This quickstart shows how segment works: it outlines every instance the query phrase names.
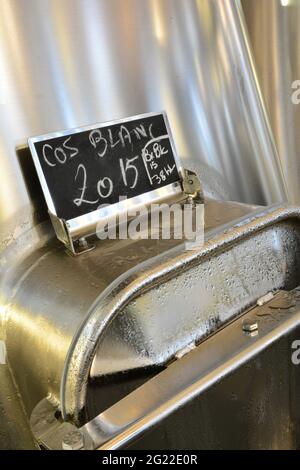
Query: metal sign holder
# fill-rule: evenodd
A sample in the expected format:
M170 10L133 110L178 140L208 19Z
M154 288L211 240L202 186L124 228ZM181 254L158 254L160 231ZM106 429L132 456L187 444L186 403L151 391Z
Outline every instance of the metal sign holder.
M95 249L95 245L88 242L88 237L96 234L97 228L97 223L108 219L115 214L120 215L121 211L125 212L128 208L125 204L121 207L117 208L120 202L107 207L105 213L101 213L101 209L94 212L99 212L97 219L93 216L91 222L83 224L77 220L78 218L67 221L48 211L57 237L66 247L71 254L77 256ZM165 189L164 197L159 198L152 195L152 201L157 203L166 203L171 202L174 198L186 201L192 205L204 203L203 194L201 184L197 175L194 172L184 169L179 173L182 179L178 183L177 182L160 189ZM152 203L145 201L143 204L134 204L133 200L137 198L128 199L131 208L138 210L141 205L148 205ZM85 219L86 215L81 217Z
M141 207L149 206L152 203L167 203L180 197L185 198L194 203L202 200L201 184L195 173L181 168L167 116L165 112L154 113L149 113L109 122L67 130L30 138L28 142L35 165L47 204L49 213L57 238L67 247L68 251L74 255L79 255L92 250L96 246L88 243L87 238L97 232L97 225L130 210L137 210ZM139 195L101 208L74 218L69 220L65 220L57 215L55 206L35 147L35 143L47 140L51 138L66 136L75 134L83 131L101 128L116 124L121 124L126 122L159 115L163 115L176 166L180 180L154 190Z

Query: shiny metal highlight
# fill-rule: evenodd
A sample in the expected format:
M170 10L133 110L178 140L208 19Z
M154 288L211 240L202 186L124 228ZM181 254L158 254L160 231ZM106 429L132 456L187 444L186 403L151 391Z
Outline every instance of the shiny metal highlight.
M292 96L297 90L292 86L295 81L300 80L299 46L300 42L300 0L242 0L243 7L259 81L273 131L288 192L289 203L300 204L300 135L299 131L300 121L300 104L292 101ZM299 91L296 97L300 96ZM297 87L299 89L300 81Z
M125 0L0 0L0 159L1 163L0 184L0 200L1 244L5 246L45 216L42 212L43 200L37 183L33 184L33 175L28 154L15 151L26 143L29 136L101 122L164 109L168 115L182 164L198 173L208 194L251 203L273 203L285 199L285 190L274 145L260 96L245 36L243 21L237 2L225 0Z

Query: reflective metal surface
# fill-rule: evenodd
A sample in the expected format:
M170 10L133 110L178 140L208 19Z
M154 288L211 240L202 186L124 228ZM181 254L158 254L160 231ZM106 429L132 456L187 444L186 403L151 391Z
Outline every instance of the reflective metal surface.
M26 408L30 412L39 400L50 394L53 401L60 405L64 417L71 416L77 422L88 419L87 396L90 373L97 377L126 370L163 365L183 348L212 332L255 302L258 297L273 289L294 287L298 284L299 261L299 209L287 208L259 210L208 233L206 244L198 250L186 251L184 246L180 245L163 254L166 249L175 245L169 239L161 242L146 240L102 243L92 252L78 258L68 256L60 246L52 242L20 259L7 274L2 290L3 329L9 359ZM211 202L207 209L208 227L216 226L232 216L243 213L251 208L235 204ZM28 382L35 386L28 388Z
M179 155L185 167L198 171L206 189L211 195L226 196L230 199L254 203L271 203L285 199L285 191L273 142L258 91L244 35L242 21L235 1L186 0L27 0L0 0L0 159L1 163L0 184L0 201L1 243L6 244L41 219L42 197L39 189L32 194L32 176L28 168L30 163L28 155L16 153L16 148L25 144L29 136L110 120L147 112L165 110L169 117Z
M4 364L0 363L0 445L0 449L9 449L20 450L37 449L29 424L26 414L23 407L21 398L19 395L10 370L8 364Z
M237 223L210 236L204 246L197 252L190 253L175 249L161 259L147 265L139 271L130 273L126 280L119 285L123 291L113 289L93 310L70 348L65 370L66 374L62 383L64 401L73 410L86 408L87 396L78 380L91 356L96 337L91 337L91 325L99 338L90 374L102 378L98 391L95 395L99 407L102 396L101 387L107 378L115 372L112 380L122 380L125 370L130 373L130 369L141 370L147 366L163 366L185 348L215 331L255 302L257 298L274 289L296 287L299 282L299 216L298 209L279 208L255 213ZM85 347L87 335L92 341L90 354ZM137 283L143 292L140 296L136 291ZM99 333L102 328L104 333L101 339ZM88 406L84 412L90 413ZM73 401L76 396L79 402ZM110 399L106 397L106 405Z
M60 409L64 418L70 417L78 426L108 406L110 399L120 400L128 390L126 373L135 368L142 382L188 349L242 313L256 302L258 297L277 289L292 289L299 285L300 235L300 208L286 207L259 209L234 203L212 201L206 205L207 232L205 246L189 252L178 241L163 240L158 243L150 240L112 241L98 245L96 250L78 258L68 256L57 241L34 245L35 231L30 243L26 236L18 259L18 244L9 246L7 257L14 258L1 289L2 326L1 333L6 343L7 353L26 410L29 415L40 399L46 397ZM112 376L114 393L109 394L109 387L103 387L103 380L93 386L94 379L102 379ZM120 370L124 385L118 386Z
M180 256L174 250L169 258L173 257L173 270L179 265L177 273L165 283L163 279L142 295L129 302L110 324L97 349L90 371L90 377L104 377L110 374L120 374L145 367L163 365L188 345L198 341L219 328L231 318L251 305L256 299L270 290L278 288L287 282L286 269L290 270L290 276L297 277L296 268L298 261L290 259L290 253L299 251L298 241L288 234L289 226L284 224L276 226L276 248L271 240L274 235L274 226L258 234L253 235L251 241L240 242L224 253L217 253L205 260L205 246L195 266L189 259L189 254ZM142 274L142 282L149 282L150 277L155 277L155 268ZM165 269L169 265L166 256L160 269ZM283 248L287 238L290 244L288 252Z
M28 151L24 146L29 136L165 109L168 115L182 165L199 173L206 195L256 203L271 203L285 198L286 190L276 150L256 80L238 2L224 0L34 0L0 0L0 226L1 234L0 339L5 341L8 360L28 416L39 401L47 396L50 403L60 408L63 418L71 417L78 426L106 407L101 380L105 377L118 378L120 371L142 371L141 382L208 335L235 318L256 302L257 298L273 289L291 289L299 284L300 235L299 209L285 206L260 210L252 206L226 202L206 202L206 242L203 248L192 253L173 241L105 241L95 251L78 258L69 257L54 238ZM121 399L127 386L125 379L123 385L115 388L114 398Z
M47 449L61 449L65 436L75 432L81 448L105 450L120 449L132 442L132 448L155 449L213 448L258 449L296 449L299 445L299 430L297 390L300 378L298 365L291 363L292 344L294 338L298 338L300 326L300 290L297 288L291 292L279 291L265 304L256 306L220 331L171 364L164 370L78 429L54 419L55 409L47 399L42 400L35 409L31 417L31 424L35 437ZM250 333L244 332L245 324L257 324L257 331Z
M300 204L300 135L299 131L300 121L300 104L292 103L292 94L298 91L300 82L296 88L292 88L293 81L300 80L299 44L300 40L300 0L242 0L246 22L250 36L250 41L253 51L256 69L263 96L269 116L284 174L288 191L289 202ZM299 101L299 90L297 96Z
M299 292L295 291L297 298L291 294L290 308L285 306L281 311L279 306L284 293L280 292L275 297L278 307L267 312L268 306L255 308L213 336L182 358L176 361L160 373L84 426L81 430L93 439L95 447L102 449L117 449L140 437L143 432L147 431L156 424L160 423L181 407L198 396L264 350L300 325L300 311ZM255 319L259 324L258 334L253 336L247 335L243 332L243 323ZM261 433L256 445L264 447L268 436L262 436ZM273 434L273 441L267 445L275 446L275 438L281 437L279 429ZM198 443L194 448L203 447L198 435ZM264 398L258 395L254 399L263 402ZM189 432L187 428L183 428L183 432L186 436ZM264 419L271 421L270 413ZM284 354L288 362L288 349ZM211 419L219 421L215 414ZM268 304L276 304L274 299ZM279 412L274 419L278 420ZM258 420L263 420L260 414ZM219 447L216 441L214 446ZM251 442L255 442L254 436ZM181 449L182 444L178 443Z
M138 274L143 268L142 263L151 258L157 259L158 265L163 252L180 242L180 240L113 240L99 241L95 250L77 258L68 255L58 241L42 238L42 233L35 230L31 235L21 236L15 244L11 244L2 257L1 314L2 327L0 332L7 344L8 357L13 368L16 381L20 389L26 410L28 414L41 398L50 394L56 402L60 401L62 375L64 367L69 378L69 363L65 364L71 342L77 346L77 329L80 333L80 326L99 303L102 294L104 300L112 290L120 293L125 289L126 271L137 271L135 285L138 290L142 277ZM230 203L218 203L213 201L206 204L206 228L212 229L253 210L252 206ZM88 336L84 339L82 353L90 352L94 349L93 336L102 334L103 328L92 324L93 320L90 324ZM81 380L88 371L85 366L80 374ZM74 368L74 385L77 386L77 373ZM74 358L72 347L69 358ZM34 387L28 387L28 383L33 383ZM123 285L120 278L123 274ZM85 363L89 368L91 364Z

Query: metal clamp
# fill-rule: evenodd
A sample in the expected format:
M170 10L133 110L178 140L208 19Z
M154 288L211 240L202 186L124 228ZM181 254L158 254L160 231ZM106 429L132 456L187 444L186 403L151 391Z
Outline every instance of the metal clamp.
M183 179L182 181L183 191L186 196L188 200L191 204L199 204L204 202L204 199L203 192L200 180L196 174L190 170L184 168L183 173Z

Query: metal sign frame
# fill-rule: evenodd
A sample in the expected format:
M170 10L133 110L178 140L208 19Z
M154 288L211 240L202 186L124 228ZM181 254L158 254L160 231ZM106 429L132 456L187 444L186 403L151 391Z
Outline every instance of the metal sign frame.
M122 213L155 203L166 201L180 195L183 191L182 181L183 177L183 170L176 149L169 122L165 111L141 114L124 118L72 129L59 131L28 138L28 143L42 188L57 238L64 243L73 254L78 254L88 251L94 247L86 242L85 237L94 234L98 223ZM180 179L176 182L122 201L114 203L93 211L68 220L65 220L57 216L56 210L34 143L46 141L53 138L69 136L86 131L108 127L117 124L123 124L132 121L161 115L163 116L175 162Z

